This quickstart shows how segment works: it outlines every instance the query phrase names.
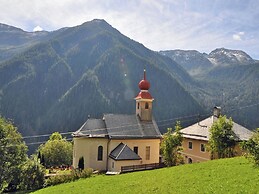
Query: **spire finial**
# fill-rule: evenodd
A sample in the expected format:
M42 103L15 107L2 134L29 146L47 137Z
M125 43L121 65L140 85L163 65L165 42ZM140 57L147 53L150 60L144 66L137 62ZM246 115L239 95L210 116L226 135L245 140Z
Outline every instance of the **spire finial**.
M144 67L144 80L146 80L146 69Z

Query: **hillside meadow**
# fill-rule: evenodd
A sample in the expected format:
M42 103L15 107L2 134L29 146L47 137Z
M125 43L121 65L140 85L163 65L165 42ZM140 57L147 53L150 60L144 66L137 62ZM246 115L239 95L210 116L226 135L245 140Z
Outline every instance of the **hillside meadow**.
M35 192L35 194L62 193L95 193L139 193L205 193L259 193L259 168L254 167L248 160L243 157L236 157L238 158L223 159L193 164L188 164L180 166L154 170L130 173L112 176L103 175L99 175L86 179L81 179L75 182L67 183L42 189Z

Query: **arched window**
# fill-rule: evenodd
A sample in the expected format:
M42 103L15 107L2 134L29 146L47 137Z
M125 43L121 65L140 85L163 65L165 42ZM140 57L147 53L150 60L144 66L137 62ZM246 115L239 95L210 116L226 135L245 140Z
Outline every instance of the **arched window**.
M104 160L103 159L103 146L99 146L98 149L98 156L97 160L100 161Z
M149 109L149 105L146 101L145 105L145 109Z

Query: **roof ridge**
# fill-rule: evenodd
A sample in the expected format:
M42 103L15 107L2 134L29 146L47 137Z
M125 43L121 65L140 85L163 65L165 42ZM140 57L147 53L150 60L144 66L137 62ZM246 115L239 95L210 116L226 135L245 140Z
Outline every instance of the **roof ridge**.
M122 149L120 151L115 159L117 159L125 148L126 146L127 145L121 142L121 144L123 144L124 145Z
M155 120L153 116L152 117L152 124L154 125L156 132L160 134L162 136L160 131Z
M140 123L140 119L139 115L135 115L137 120L137 123L141 130L140 129L142 136L144 136L144 133L142 124Z

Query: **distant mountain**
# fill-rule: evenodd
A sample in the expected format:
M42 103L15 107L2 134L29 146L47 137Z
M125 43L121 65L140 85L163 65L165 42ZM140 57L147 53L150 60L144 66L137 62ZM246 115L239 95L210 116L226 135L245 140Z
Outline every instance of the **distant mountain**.
M252 106L247 109L237 110L240 107L245 107L250 104L259 104L258 100L259 92L258 88L259 84L259 63L244 52L239 50L232 50L223 48L219 48L212 51L210 54L200 53L196 51L172 50L168 51L160 51L160 54L165 55L176 61L186 69L191 76L197 81L200 87L197 89L189 88L189 90L203 106L208 112L210 107L217 105L223 106L223 113L228 114L228 116L232 116L235 120L244 125L251 128L255 128L259 126L258 116L259 116L258 106Z
M222 66L241 65L249 65L255 62L248 54L243 51L239 50L232 50L223 48L219 48L214 50L209 54L207 58L216 66Z
M243 51L239 50L232 50L223 48L219 48L214 50L210 53L208 54L205 53L201 53L195 50L174 50L160 51L159 53L170 58L175 61L179 64L192 76L196 77L206 73L214 68L219 66L222 67L235 65L247 65L255 63L256 61L249 56L248 54Z
M171 59L175 61L183 67L189 74L193 76L205 73L206 72L213 67L213 65L209 59L208 59L206 54L203 54L195 50L171 50L167 51L160 51L159 53L165 56L167 56L171 58Z
M94 20L75 27L66 28L40 35L36 39L30 38L32 34L14 28L9 35L6 31L6 36L12 36L12 32L20 34L23 43L12 46L14 50L23 45L31 45L10 56L0 64L0 111L3 116L13 119L24 135L41 134L50 133L54 131L74 131L79 128L88 117L101 117L103 113L120 113L135 114L135 103L134 98L139 91L138 82L143 78L143 69L147 68L147 77L151 84L150 91L154 98L154 115L158 122L160 129L164 130L168 127L172 127L175 122L172 118L200 113L204 113L202 107L186 89L189 85L193 88L198 87L196 83L182 67L172 60L146 48L140 44L123 35L103 20ZM4 43L0 41L0 46L5 50L11 43L5 47Z
M259 119L258 121L259 113L259 102L258 98L259 94L259 62L248 65L235 65L223 67L217 67L212 70L207 74L200 78L199 82L204 89L210 97L208 98L211 104L214 103L223 106L224 111L223 112L228 115L233 117L236 121L244 125L254 129L259 126ZM201 97L202 100L205 97Z
M26 32L21 29L15 27L0 23L0 62L6 60L10 58L16 54L21 52L25 50L42 39L46 37L49 33L45 31L41 32Z

